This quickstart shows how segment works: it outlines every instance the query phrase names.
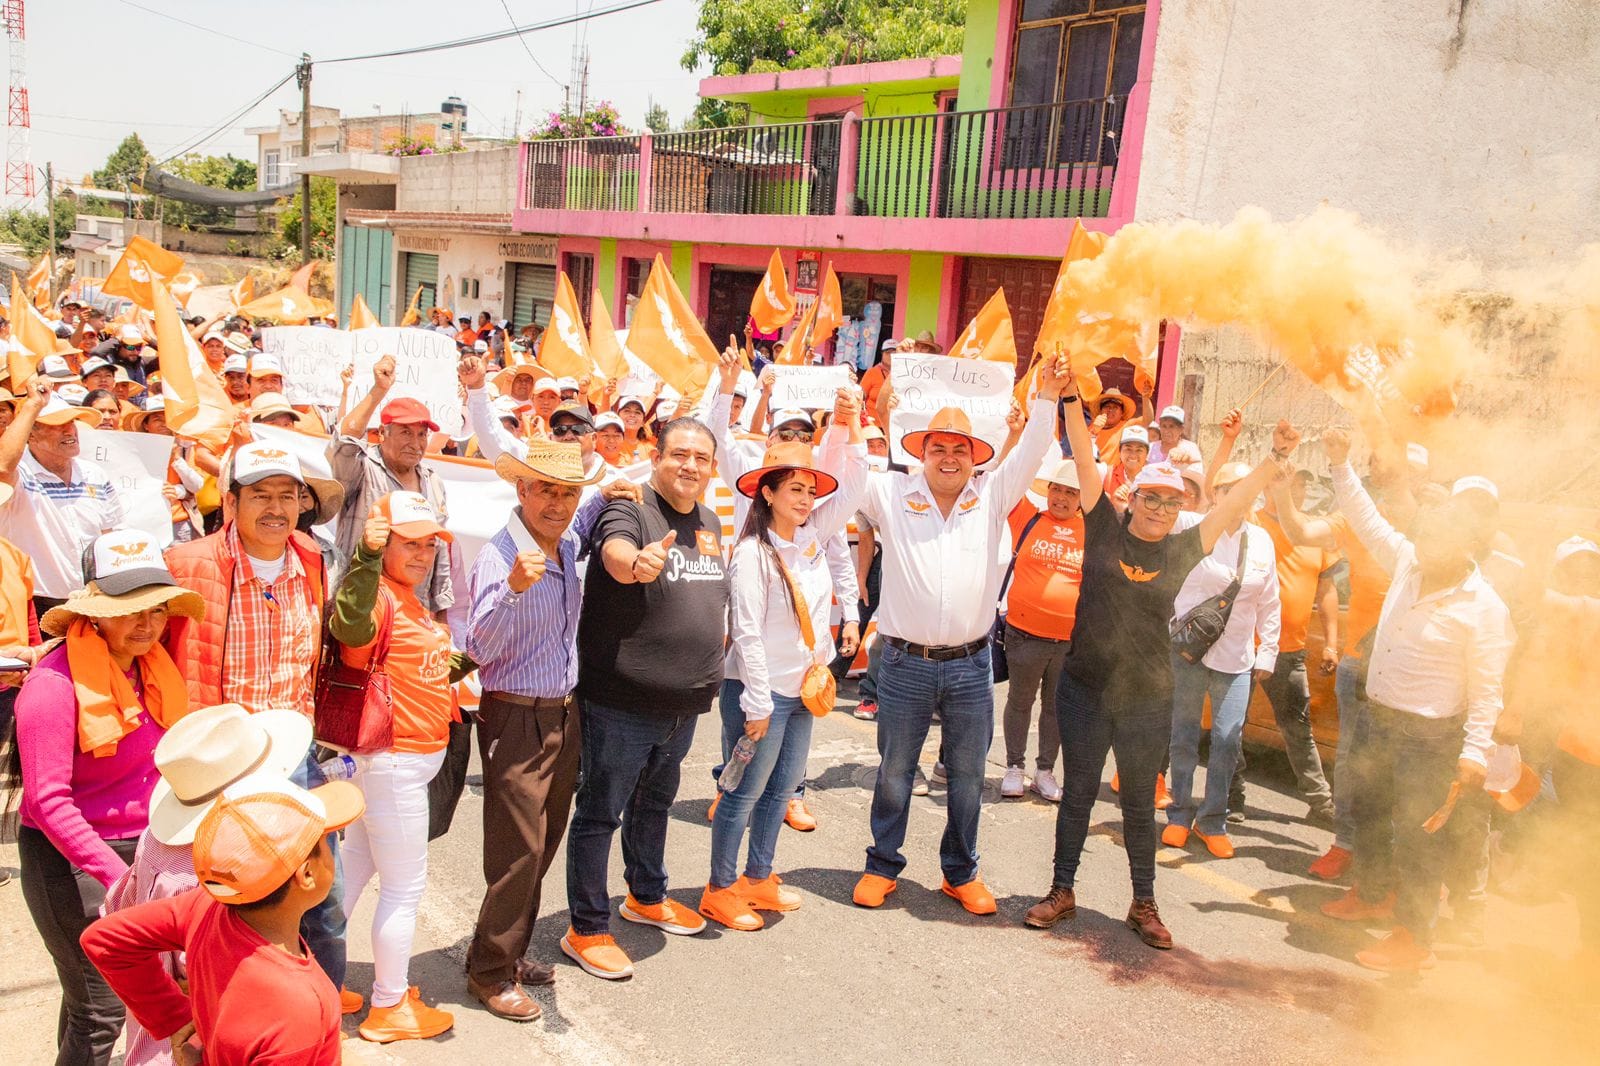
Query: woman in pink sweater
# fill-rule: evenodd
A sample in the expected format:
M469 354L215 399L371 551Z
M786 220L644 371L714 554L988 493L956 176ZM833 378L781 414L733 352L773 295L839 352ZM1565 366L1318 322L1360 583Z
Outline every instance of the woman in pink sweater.
M123 1006L82 952L78 937L95 917L108 889L125 871L148 820L149 800L157 779L152 753L165 730L188 711L187 691L176 667L159 642L170 616L201 617L205 608L199 596L174 584L152 537L139 531L116 531L99 536L84 553L85 588L45 615L39 625L46 634L66 638L39 660L18 696L15 713L22 796L19 838L22 888L26 904L55 965L63 994L58 1030L57 1066L108 1063L124 1018Z

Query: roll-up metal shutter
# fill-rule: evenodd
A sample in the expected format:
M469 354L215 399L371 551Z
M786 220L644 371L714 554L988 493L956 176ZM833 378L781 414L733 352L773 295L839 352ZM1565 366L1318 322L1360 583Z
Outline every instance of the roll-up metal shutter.
M513 276L512 299L512 325L518 329L532 321L542 326L548 326L554 301L557 281L557 274L555 266L512 262Z
M437 294L439 259L436 254L414 253L406 253L404 270L405 278L404 296L407 305L420 284L423 290L418 306L426 321L427 312L437 304Z

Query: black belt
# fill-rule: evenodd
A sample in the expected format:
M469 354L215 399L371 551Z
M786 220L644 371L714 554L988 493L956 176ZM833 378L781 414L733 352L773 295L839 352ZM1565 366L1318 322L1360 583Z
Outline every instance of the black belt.
M535 709L568 707L576 700L571 693L563 697L552 698L536 697L513 693L490 691L483 693L483 698Z
M884 635L883 639L889 644L915 657L933 661L947 661L968 657L975 654L988 646L989 641L986 636L962 645L944 646L931 646L914 643L892 636Z

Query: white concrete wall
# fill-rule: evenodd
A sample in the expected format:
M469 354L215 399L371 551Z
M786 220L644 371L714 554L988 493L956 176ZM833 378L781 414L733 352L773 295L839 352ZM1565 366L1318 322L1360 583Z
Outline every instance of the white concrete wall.
M401 159L396 209L403 212L437 212L508 215L514 203L517 168L517 146L503 148L408 157Z
M1249 204L1286 218L1302 215L1324 202L1353 211L1402 240L1446 253L1464 251L1492 268L1566 256L1581 243L1600 240L1600 4L1581 0L1169 0L1162 5L1136 212L1141 219L1185 217L1224 221Z

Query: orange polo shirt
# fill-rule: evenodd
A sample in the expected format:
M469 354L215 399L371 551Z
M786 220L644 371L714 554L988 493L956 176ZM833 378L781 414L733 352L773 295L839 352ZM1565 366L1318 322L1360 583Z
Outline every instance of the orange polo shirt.
M1337 555L1315 546L1297 546L1292 543L1275 517L1262 510L1255 513L1253 521L1267 530L1273 541L1278 572L1281 611L1280 652L1296 652L1305 650L1310 619L1315 603L1320 577L1337 562Z
M448 628L434 620L412 589L383 576L381 589L386 589L396 607L384 669L389 679L393 704L394 752L431 753L446 747L449 725L456 715L456 694L450 682L451 637ZM362 649L345 648L345 661L353 665L365 661Z
M30 558L9 541L0 538L0 646L29 646L37 642L35 634L30 634L30 608L34 593L34 572Z
M1046 512L1037 512L1025 499L1007 516L1015 538L1036 512L1040 515L1020 545L1006 601L1008 623L1029 634L1056 640L1071 639L1081 583L1084 542L1084 520L1081 513L1062 523Z

